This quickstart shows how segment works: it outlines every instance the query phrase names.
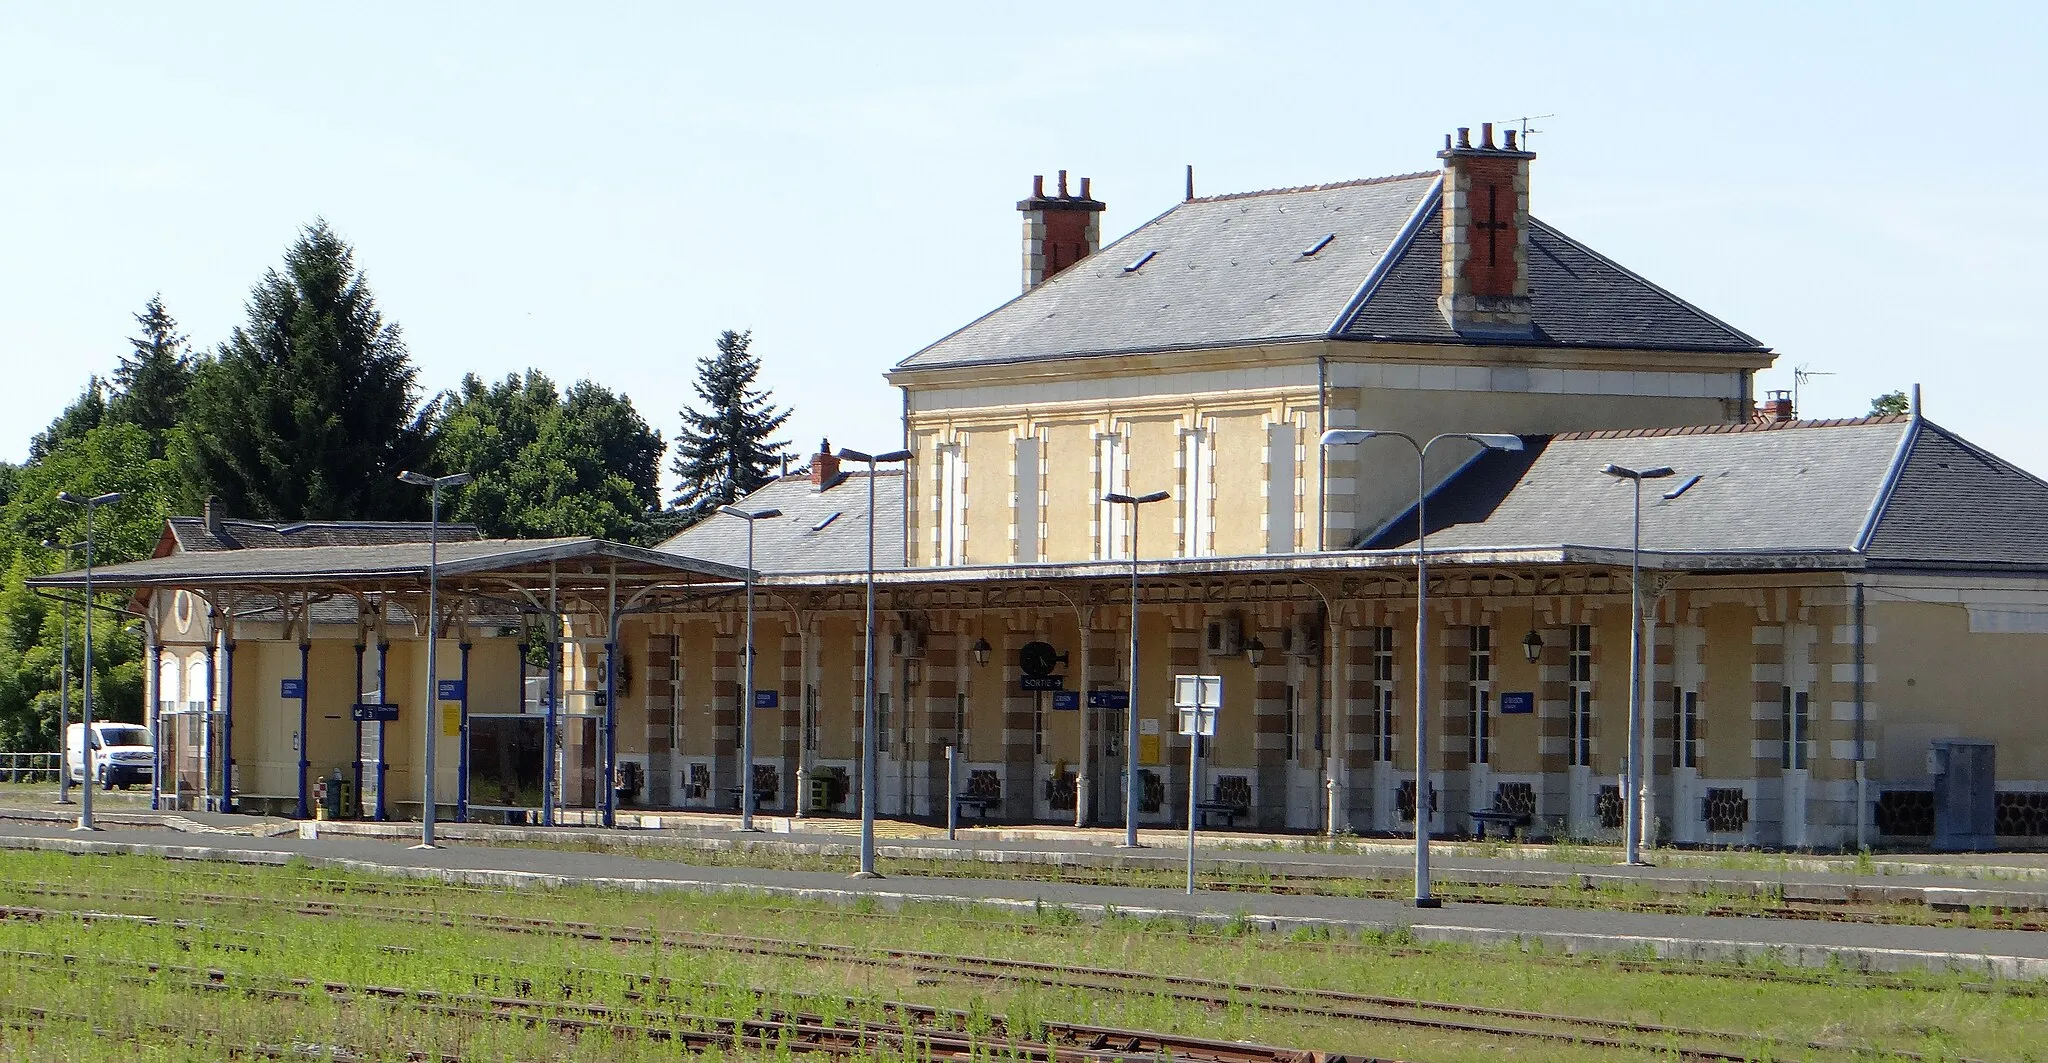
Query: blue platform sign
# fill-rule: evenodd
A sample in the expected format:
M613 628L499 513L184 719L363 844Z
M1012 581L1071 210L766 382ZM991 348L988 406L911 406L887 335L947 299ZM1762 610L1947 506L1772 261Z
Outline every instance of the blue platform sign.
M754 707L758 709L774 709L779 708L779 690L756 690L754 694Z
M1529 714L1534 712L1535 699L1533 692L1502 692L1499 701L1499 710L1501 714Z
M399 719L399 706L395 704L382 704L360 703L352 706L352 718L357 722L392 722Z
M305 695L305 680L301 678L286 678L281 680L280 687L280 697L288 700L295 699L303 699Z
M1080 706L1080 691L1054 691L1052 697L1052 703L1051 707L1055 710L1078 710Z
M1120 710L1129 708L1129 694L1127 690L1106 689L1090 690L1088 697L1088 703L1091 708Z
M466 699L466 684L464 680L458 679L442 679L437 682L437 696L440 701L461 701Z

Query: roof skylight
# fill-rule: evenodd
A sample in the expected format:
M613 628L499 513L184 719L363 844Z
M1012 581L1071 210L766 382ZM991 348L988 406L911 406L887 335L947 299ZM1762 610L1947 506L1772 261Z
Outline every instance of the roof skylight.
M1312 257L1325 248L1334 240L1336 234L1332 232L1324 236L1313 245L1301 252L1301 257Z
M1662 497L1667 500L1676 499L1702 480L1702 475L1696 474L1691 476L1674 489L1666 493Z
M834 511L811 527L811 531L814 533L822 531L839 518L842 511Z
M1146 251L1141 257L1123 268L1124 272L1129 273L1136 272L1148 263L1159 253L1155 249Z

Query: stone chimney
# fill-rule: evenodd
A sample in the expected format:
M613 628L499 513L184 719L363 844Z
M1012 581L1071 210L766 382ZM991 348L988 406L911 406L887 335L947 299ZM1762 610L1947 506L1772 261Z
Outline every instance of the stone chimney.
M810 466L810 479L812 484L821 489L829 486L838 479L840 472L840 460L829 445L829 439L821 439L819 451L812 459Z
M1092 198L1089 178L1081 177L1078 195L1069 194L1067 170L1057 173L1057 192L1050 197L1045 192L1043 175L1034 176L1031 196L1016 205L1023 216L1023 290L1029 291L1095 252L1100 245L1100 215L1106 204Z
M1495 147L1492 123L1482 124L1480 144L1471 143L1469 128L1458 128L1455 141L1447 133L1444 150L1437 154L1443 162L1442 229L1443 251L1439 309L1453 330L1465 336L1513 338L1533 335L1527 264L1527 226L1529 214L1529 165L1535 154L1518 148L1515 130L1506 131L1503 146Z
M217 538L224 538L224 515L217 496L210 495L205 499L203 513L205 527L209 534Z

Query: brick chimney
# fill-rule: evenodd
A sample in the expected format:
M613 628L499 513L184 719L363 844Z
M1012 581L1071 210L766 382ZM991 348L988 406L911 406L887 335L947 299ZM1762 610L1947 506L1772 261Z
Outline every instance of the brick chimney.
M1533 333L1528 281L1527 232L1529 193L1529 164L1536 156L1517 147L1515 130L1506 131L1503 146L1495 147L1492 123L1482 124L1480 144L1471 144L1469 128L1458 128L1455 141L1447 133L1444 150L1437 154L1443 162L1442 229L1443 249L1440 311L1454 331L1466 336L1526 337Z
M840 460L829 446L829 439L821 439L819 451L812 459L810 466L810 479L813 485L822 489L836 481L840 472Z
M1031 196L1016 205L1023 216L1023 290L1030 290L1095 252L1100 245L1100 215L1106 204L1092 198L1089 178L1081 177L1078 196L1069 194L1067 170L1057 173L1057 192L1049 197L1045 192L1043 175L1034 176Z
M1762 412L1769 423L1775 424L1792 422L1796 417L1791 391L1786 390L1775 390L1768 393L1769 397L1763 406Z

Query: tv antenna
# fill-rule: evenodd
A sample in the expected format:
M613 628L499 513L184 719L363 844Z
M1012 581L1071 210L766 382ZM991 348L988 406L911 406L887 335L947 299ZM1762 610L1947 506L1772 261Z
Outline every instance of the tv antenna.
M1821 376L1832 376L1837 374L1833 372L1815 371L1810 369L1808 363L1795 366L1794 370L1793 407L1796 415L1802 408L1800 404L1800 392L1802 387L1814 377Z
M1533 116L1525 116L1503 120L1497 123L1504 126L1515 125L1519 127L1520 138L1526 150L1530 135L1536 133L1547 132L1532 126L1533 122L1549 119L1556 117L1555 113Z

